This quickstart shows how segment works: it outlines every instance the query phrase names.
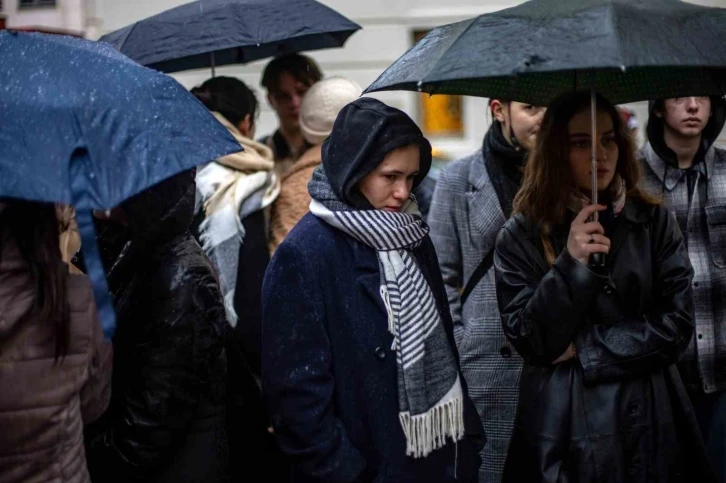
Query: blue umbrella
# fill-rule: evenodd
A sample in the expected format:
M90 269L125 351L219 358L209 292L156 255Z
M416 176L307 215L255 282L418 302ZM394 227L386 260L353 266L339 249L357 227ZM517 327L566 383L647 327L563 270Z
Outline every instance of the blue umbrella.
M168 73L200 68L245 63L286 53L341 47L350 35L362 27L315 0L198 0L166 11L105 35L101 39L140 64Z
M64 36L0 31L0 112L4 121L0 124L0 197L75 205L85 259L106 335L111 337L115 324L105 277L96 245L91 209L110 209L143 190L175 174L226 154L239 151L241 147L221 124L192 96L172 78L140 66L105 44Z

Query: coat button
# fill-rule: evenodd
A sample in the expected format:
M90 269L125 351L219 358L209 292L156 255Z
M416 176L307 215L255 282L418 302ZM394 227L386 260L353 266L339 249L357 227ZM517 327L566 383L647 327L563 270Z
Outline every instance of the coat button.
M606 295L611 295L612 293L612 289L610 285L605 285L603 289Z
M375 350L375 357L382 361L383 360L386 358L386 350L381 347L377 347Z
M503 358L507 358L511 357L512 353L510 348L507 346L503 346L500 350L500 354Z

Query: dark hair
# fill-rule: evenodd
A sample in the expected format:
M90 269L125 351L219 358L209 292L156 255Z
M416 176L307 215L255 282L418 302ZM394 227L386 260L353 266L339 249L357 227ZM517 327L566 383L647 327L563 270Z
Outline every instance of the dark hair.
M231 77L216 77L206 81L200 86L192 89L191 93L205 105L209 110L218 112L236 127L249 114L254 124L258 111L258 101L253 91L241 80Z
M36 288L36 295L33 306L24 317L32 317L37 323L53 325L55 338L55 357L57 362L59 357L65 356L70 338L70 315L67 294L67 286L68 268L62 260L59 243L59 223L54 204L14 200L1 200L7 205L0 215L0 245L12 240L17 246L23 258L27 263Z
M573 116L590 107L590 92L575 92L560 96L550 104L543 119L534 147L528 156L522 185L514 200L514 213L521 213L539 226L542 232L542 240L548 262L553 264L555 256L549 237L553 227L564 222L571 191L574 185L567 160L569 156L569 123ZM632 139L616 108L606 98L597 95L597 109L607 113L612 120L615 134L615 141L619 150L616 172L625 183L628 197L638 199L650 204L658 203L656 199L648 195L638 187L641 176L640 164L637 160Z
M266 66L262 76L261 85L269 91L273 91L277 89L280 77L283 72L287 72L291 74L293 78L309 87L322 79L323 75L317 63L311 58L300 54L295 53L281 56L274 59Z

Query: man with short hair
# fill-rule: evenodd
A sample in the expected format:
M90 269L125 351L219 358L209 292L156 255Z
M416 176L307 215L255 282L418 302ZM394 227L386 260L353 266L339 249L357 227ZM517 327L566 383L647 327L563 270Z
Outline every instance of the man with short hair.
M691 344L677 366L688 392L715 471L721 481L726 481L726 151L713 145L726 121L726 102L720 97L682 97L651 102L647 132L649 141L641 152L644 171L644 186L653 194L662 196L667 206L674 213L684 237L695 273L693 282L696 328Z
M299 122L300 105L303 97L309 88L323 77L321 70L314 60L301 54L288 54L276 58L267 65L263 74L261 84L267 91L267 98L270 105L276 113L280 124L278 130L259 141L268 145L273 151L276 164L276 171L281 174L288 170L300 156L311 147L305 140L301 132Z
M518 405L518 391L523 360L504 336L495 287L494 258L494 243L499 232L511 215L514 198L521 185L527 154L534 146L545 111L543 107L502 99L490 99L489 108L494 120L483 139L481 147L474 153L449 163L440 173L434 191L427 222L430 226L430 235L436 250L454 324L454 334L461 361L461 368L469 389L469 395L476 406L487 436L487 443L481 451L482 463L479 473L479 483L501 483Z

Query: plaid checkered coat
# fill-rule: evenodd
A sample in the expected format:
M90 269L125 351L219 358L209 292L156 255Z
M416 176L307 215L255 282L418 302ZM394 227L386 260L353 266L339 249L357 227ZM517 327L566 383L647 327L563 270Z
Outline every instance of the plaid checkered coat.
M474 154L450 163L441 173L437 182L429 214L430 235L435 246L451 309L462 371L469 387L469 395L475 404L487 435L487 443L481 454L480 483L500 483L517 409L519 380L523 361L508 342L503 332L497 302L493 268L482 278L462 308L460 293L475 270L494 244L498 233L506 221L484 164L483 153L481 149Z
M690 346L678 365L684 384L691 390L700 390L709 393L726 389L726 151L713 146L707 151L705 161L694 166L695 189L690 204L688 198L688 175L685 170L669 167L656 153L648 143L640 154L644 170L644 186L650 192L663 197L667 206L676 216L686 239L689 257L695 272L693 282L695 302L696 329Z

